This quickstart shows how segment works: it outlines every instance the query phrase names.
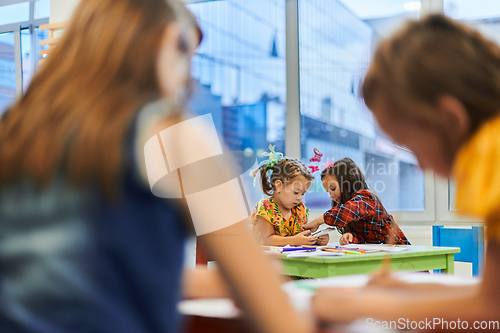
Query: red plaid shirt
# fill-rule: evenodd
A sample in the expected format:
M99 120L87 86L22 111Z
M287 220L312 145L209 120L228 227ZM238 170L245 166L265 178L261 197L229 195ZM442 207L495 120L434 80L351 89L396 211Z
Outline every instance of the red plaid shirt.
M364 243L384 243L388 242L392 228L395 234L395 243L409 245L411 244L399 227L394 221L392 216L388 214L384 208L368 190L360 190L354 195L352 199L342 205L338 205L325 213L324 218L325 223L340 228L344 228L350 222L356 222L360 230L359 232L352 232L353 236L353 243L361 244Z

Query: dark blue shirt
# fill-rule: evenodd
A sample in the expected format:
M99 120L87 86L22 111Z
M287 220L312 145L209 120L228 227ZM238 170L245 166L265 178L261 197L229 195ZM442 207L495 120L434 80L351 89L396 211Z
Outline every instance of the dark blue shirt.
M66 182L61 174L48 186L39 189L30 181L22 180L0 188L0 332L65 332L69 333L86 332L98 333L103 332L178 332L179 320L176 309L179 298L185 238L190 220L183 208L184 202L180 199L162 199L154 196L147 185L139 180L134 151L135 122L125 148L125 166L117 197L111 202L105 199L97 186L88 185L84 188L76 188Z

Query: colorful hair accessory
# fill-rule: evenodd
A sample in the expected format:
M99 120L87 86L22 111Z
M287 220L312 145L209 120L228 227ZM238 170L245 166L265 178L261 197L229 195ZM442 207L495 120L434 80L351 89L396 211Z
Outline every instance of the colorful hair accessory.
M283 153L275 152L275 146L271 144L269 146L270 153L264 152L263 155L265 156L269 156L268 160L261 162L260 167L261 169L265 167L266 166L272 170L272 169L279 161L285 155L281 154Z
M253 184L255 188L257 176L257 172L260 168L261 172L267 165L268 169L266 173L266 177L270 177L273 171L274 165L276 165L284 156L283 154L279 152L275 152L275 146L271 144L269 146L270 153L264 152L263 155L268 157L268 159L260 163L258 168L254 170L249 174L254 177L254 181Z
M335 161L331 160L333 161L326 162L323 164L322 169L323 170L333 167L335 163Z
M321 159L323 155L323 153L322 153L316 148L314 148L314 154L316 155L309 160L311 162L321 162Z
M319 167L317 166L309 166L307 167L311 169L311 173L313 173L317 171L319 171Z

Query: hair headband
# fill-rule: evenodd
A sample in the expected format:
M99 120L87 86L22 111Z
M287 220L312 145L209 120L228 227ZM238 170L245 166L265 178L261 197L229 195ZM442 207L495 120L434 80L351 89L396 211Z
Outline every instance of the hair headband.
M268 157L268 159L263 161L259 164L259 167L251 172L250 175L254 177L254 181L253 184L255 188L256 182L258 169L262 171L265 167L269 167L266 173L266 177L270 177L273 171L274 167L279 161L280 159L285 158L283 154L279 152L275 152L275 145L270 144L268 148L269 148L270 152L264 152L263 155Z

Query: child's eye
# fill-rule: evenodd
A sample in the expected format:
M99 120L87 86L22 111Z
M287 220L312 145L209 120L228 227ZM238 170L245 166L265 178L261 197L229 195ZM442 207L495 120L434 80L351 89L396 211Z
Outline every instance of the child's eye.
M293 193L298 194L300 193L296 191Z
M189 47L188 42L185 37L185 36L182 35L179 42L179 50L184 53L187 53L189 51Z

